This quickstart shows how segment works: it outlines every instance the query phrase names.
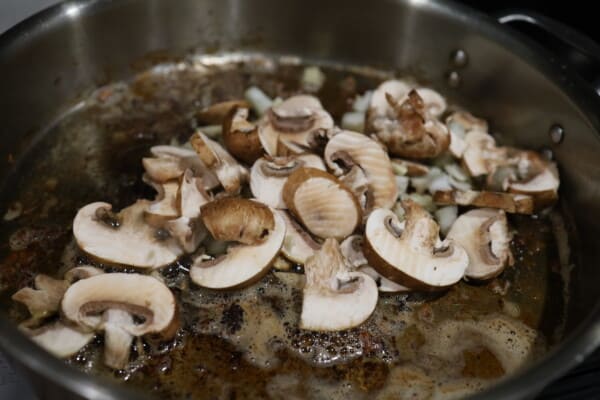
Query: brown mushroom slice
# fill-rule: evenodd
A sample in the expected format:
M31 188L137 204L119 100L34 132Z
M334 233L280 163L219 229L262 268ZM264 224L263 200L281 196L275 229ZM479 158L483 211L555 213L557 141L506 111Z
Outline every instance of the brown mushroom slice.
M33 329L21 328L27 336L37 344L53 355L60 358L67 358L77 353L94 338L94 332L83 332L65 325L61 322L56 322L52 324L43 326L37 329Z
M70 283L65 280L55 279L43 274L37 274L34 280L34 284L35 288L25 287L13 294L12 299L23 304L28 308L33 320L38 320L56 313L59 308L60 302Z
M302 224L311 233L322 238L332 237L338 239L342 239L350 235L360 223L362 218L360 205L351 191L330 174L314 168L300 168L290 175L283 188L283 199L289 210Z
M143 268L157 268L172 263L182 254L182 250L175 240L168 235L161 234L160 229L153 227L145 222L144 215L150 202L144 200L138 200L136 203L122 210L117 214L113 213L111 204L101 202L97 202L86 205L78 211L73 223L73 231L76 242L81 249L92 256L107 262Z
M248 102L244 100L236 99L238 100L232 100L215 103L200 110L196 114L196 118L201 125L222 125L226 119L234 109L249 108L250 106Z
M221 241L235 241L249 245L253 245L261 243L265 241L275 226L275 219L273 213L269 207L259 202L241 198L225 197L227 198L221 198L206 204L201 208L201 217L204 224L214 239Z
M195 151L187 148L165 145L160 145L151 147L150 152L155 157L149 158L145 158L142 160L146 173L153 182L162 183L175 179L179 179L186 169L191 169L194 175L202 178L206 190L210 190L216 188L220 184L215 174L206 167L199 158Z
M314 254L315 250L319 249L320 245L314 241L312 237L295 221L289 215L286 211L282 210L275 211L282 217L286 224L286 232L284 241L282 246L281 251L286 258L291 261L300 264L304 264L308 258Z
M261 140L269 155L278 155L271 152L277 149L277 144L280 140L285 144L297 145L307 149L312 147L311 139L316 132L330 130L335 126L332 118L326 110L324 110L320 102L316 97L308 95L297 95L289 98L279 104L273 106L260 121L259 126Z
M325 171L325 166L320 157L312 154L305 154L297 156L261 158L257 160L251 168L250 177L250 188L255 198L270 207L281 209L287 208L282 197L282 193L283 187L289 175L301 167L309 167L319 169Z
M526 214L532 214L534 210L534 201L532 197L528 195L498 192L466 190L452 190L450 191L438 191L433 194L433 199L436 204L447 205L457 205L466 206L485 207L501 209L509 213Z
M330 139L325 148L324 158L329 168L338 176L348 172L355 165L359 166L367 178L369 190L373 200L373 207L391 208L397 199L398 191L391 162L386 152L377 142L362 134L349 131L340 131Z
M448 147L450 143L450 136L446 127L438 120L430 115L424 102L416 90L411 90L405 99L398 99L386 92L386 99L392 111L382 115L370 111L369 118L369 126L376 134L379 140L384 143L392 155L411 158L433 158L443 153Z
M406 82L397 80L388 80L379 85L372 95L368 110L368 119L374 119L380 117L386 117L394 114L387 99L390 96L395 99L404 99L413 87Z
M183 172L180 159L173 157L147 157L142 159L142 162L144 169L151 180L157 182L167 182L167 181L179 178Z
M274 221L273 227L263 239L263 241L253 245L233 245L229 246L227 253L214 259L207 259L202 256L196 258L190 270L190 277L193 282L200 286L212 289L235 289L250 285L263 277L269 270L272 263L277 256L283 244L286 232L286 224L281 216L268 209ZM239 224L244 227L244 221L239 219ZM226 214L221 218L232 218Z
M264 154L264 150L258 132L258 127L254 124L248 121L249 112L248 108L234 108L225 119L223 125L223 139L224 145L228 152L236 158L248 164L252 164Z
M227 193L237 194L240 190L242 185L247 179L247 170L242 166L217 142L209 138L199 130L189 139L192 146L198 155L203 164L212 171L217 177L219 181Z
M401 203L405 213L405 225L400 224L397 217L391 210L377 209L372 212L367 221L365 232L364 253L370 265L385 277L395 282L412 289L436 290L445 288L457 282L463 277L468 264L468 256L463 248L455 244L450 240L440 241L438 234L439 228L428 212L412 201L408 200Z
M348 329L358 326L365 322L373 312L376 306L378 298L378 289L372 278L362 272L352 271L340 251L339 245L335 239L328 237L320 249L305 262L305 272L306 280L303 292L303 301L300 322L300 328L316 331L336 331Z
M475 117L468 112L458 111L451 114L446 120L446 125L451 136L451 140L449 148L452 155L457 158L462 158L462 157L467 146L465 139L466 134L472 131L487 132L488 130L488 125L486 121Z
M153 277L137 274L115 273L105 273L76 282L67 289L62 300L62 312L65 318L83 328L92 331L105 331L105 363L110 367L118 369L125 367L129 359L130 346L134 337L160 333L167 338L173 335L177 326L175 298L167 286Z
M558 190L560 183L557 169L555 163L543 162L538 168L542 169L540 173L535 174L532 178L521 181L512 181L508 183L508 192L517 193L533 196L536 208L537 209L552 204L558 197Z
M511 259L511 255L509 247L510 237L505 213L501 210L488 208L471 210L459 216L452 226L447 236L466 250L469 257L469 265L466 271L466 277L479 280L490 279L500 274Z

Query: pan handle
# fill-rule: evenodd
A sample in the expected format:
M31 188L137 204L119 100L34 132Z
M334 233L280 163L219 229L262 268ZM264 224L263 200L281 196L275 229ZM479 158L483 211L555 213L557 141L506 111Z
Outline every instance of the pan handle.
M507 10L495 14L499 23L506 25L513 25L527 28L526 32L543 43L545 47L551 46L550 50L554 51L559 57L560 62L566 62L593 86L594 90L600 95L600 77L598 73L600 69L600 45L585 35L559 21L530 10Z

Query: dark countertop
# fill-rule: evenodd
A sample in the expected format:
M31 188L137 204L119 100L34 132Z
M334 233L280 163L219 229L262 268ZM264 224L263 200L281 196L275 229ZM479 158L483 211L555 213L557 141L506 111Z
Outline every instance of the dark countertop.
M600 42L600 34L596 14L588 7L588 13L580 2L571 2L567 8L563 2L554 3L524 0L514 1L491 1L463 0L463 2L487 12L496 12L500 10L511 8L529 8L558 19L583 32ZM600 399L600 351L597 351L582 364L564 377L556 381L543 391L539 398L545 400ZM7 360L0 353L0 400L35 400L31 388L24 377L14 372ZM4 31L15 23L43 8L58 2L57 0L0 0L0 32Z

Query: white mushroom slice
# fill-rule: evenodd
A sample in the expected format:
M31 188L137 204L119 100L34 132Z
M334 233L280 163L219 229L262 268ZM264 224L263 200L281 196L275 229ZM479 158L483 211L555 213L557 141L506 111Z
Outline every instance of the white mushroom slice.
M438 234L439 228L428 212L414 202L407 200L402 203L405 213L405 226L400 225L397 217L391 210L377 209L372 212L367 221L365 232L364 253L370 265L385 277L404 286L414 289L436 290L445 288L457 282L463 277L468 264L468 257L464 249L449 240L440 241Z
M462 158L464 152L467 146L465 139L466 134L472 131L488 132L488 125L486 121L475 117L467 112L458 111L451 114L445 121L451 136L451 140L449 149L453 156L457 158Z
M253 245L239 245L229 246L227 253L214 259L207 260L206 257L201 256L195 259L190 271L190 278L197 285L213 289L234 289L247 286L259 280L268 272L271 265L277 256L283 244L286 232L286 224L282 217L271 210L274 220L274 226L261 243ZM238 221L243 227L243 221Z
M94 337L94 333L85 332L81 332L60 322L57 322L51 325L46 325L40 328L34 330L24 329L24 332L37 344L55 356L61 358L66 358L75 354L91 341Z
M435 192L433 199L436 204L447 205L459 205L466 206L485 207L501 209L509 213L526 214L531 214L534 210L534 201L532 197L528 195L508 193L484 191L462 190L454 190L450 191L441 191Z
M387 99L388 95L395 99L404 99L413 87L413 86L405 82L397 80L389 80L380 84L376 90L372 94L368 112L368 118L386 117L394 114Z
M68 281L55 279L43 274L38 274L34 280L35 289L28 287L23 288L13 294L12 299L25 305L28 309L33 319L35 320L47 317L57 312L64 293L69 285Z
M359 269L359 271L371 277L375 281L379 291L383 293L400 293L413 291L411 289L402 285L396 283L386 278L380 274L373 268L369 266L364 266Z
M380 97L374 95L368 117L368 126L374 131L381 142L385 144L392 155L411 158L433 158L443 153L448 147L450 143L450 136L446 127L430 113L427 106L417 91L411 90L405 98L398 98L388 92L384 93L388 106L383 114L376 111L381 107L374 107L373 102Z
M184 173L178 186L179 190L177 197L179 213L181 216L189 218L197 218L200 214L201 207L212 200L211 196L204 190L204 186L202 183L202 178L194 177L192 171L188 169Z
M153 146L150 151L154 158L145 158L142 160L146 173L152 181L159 183L167 182L174 179L178 179L184 173L186 169L191 169L194 175L203 179L204 189L209 190L213 189L220 185L216 175L204 165L194 150L181 147L164 145Z
M93 331L105 331L105 361L111 368L123 368L127 363L132 338L152 333L160 333L166 338L174 336L177 325L175 298L167 286L153 277L137 274L115 273L105 273L78 281L68 288L62 300L62 312L64 317L81 327Z
M201 210L201 217L204 224L215 240L222 241L235 241L249 245L253 245L265 242L270 237L270 233L275 229L275 219L273 213L270 208L259 202L241 198L226 197L211 202L203 206Z
M471 177L476 177L488 174L493 171L496 166L506 162L507 156L506 152L496 147L495 139L487 133L482 131L474 130L465 135L465 148L462 157L464 165Z
M374 310L378 299L378 289L372 278L361 272L351 271L340 251L339 245L335 239L327 238L321 249L308 259L305 265L305 271L306 281L303 292L303 300L300 327L304 329L319 331L337 331L352 328L358 326L367 320Z
M366 266L368 262L364 255L362 248L363 246L363 237L360 235L351 235L342 241L340 245L340 249L342 254L349 264L352 269L357 269L361 267Z
M284 242L281 250L284 256L291 261L300 264L304 264L307 258L313 255L315 251L320 248L320 245L314 241L312 237L295 221L290 217L286 211L280 210L275 211L283 218L286 224L286 232Z
M308 95L298 95L289 98L279 104L273 106L260 121L259 126L261 140L268 154L273 155L266 147L271 147L271 143L277 143L277 141L281 141L285 144L289 143L293 145L297 145L306 149L316 146L313 142L314 135L319 135L320 132L331 130L334 126L333 120L327 111L324 110L320 102L316 97Z
M248 108L236 108L227 115L223 124L223 141L226 149L236 158L248 164L252 164L264 154L264 150L258 134L258 128L255 124L248 122L249 112Z
M195 150L203 163L218 177L219 181L227 193L237 194L240 190L242 185L247 179L247 170L236 161L220 144L204 135L201 131L197 131L190 140L192 146Z
M85 265L87 266L79 266L71 269L66 272L64 276L64 279L71 284L79 280L88 278L97 275L105 273L102 269L91 266Z
M164 222L164 228L175 238L186 253L193 253L198 248L200 244L205 238L207 234L207 230L198 218L192 218L181 216L181 217Z
M178 181L171 181L160 184L149 181L146 181L157 190L157 194L153 202L148 205L146 212L152 220L164 220L176 218L179 216L179 208L177 204L178 193L180 185Z
M541 164L537 167L542 170L529 179L526 178L521 181L510 181L508 184L508 191L533 196L536 208L540 208L549 205L557 199L558 195L559 182L558 171L554 163L544 162L537 155L533 160ZM530 157L523 156L519 165L528 162L533 162ZM530 174L523 174L526 176Z
M490 208L483 208L469 211L459 216L452 226L447 236L466 250L469 257L469 265L466 271L466 277L481 280L491 279L501 273L511 258L509 246L510 236L504 211Z
M350 235L356 229L362 218L360 205L352 192L332 175L320 170L312 168L300 168L290 175L283 188L283 199L291 213L296 216L306 229L313 234L322 238L332 237L338 239L342 239Z
M341 131L333 136L325 147L324 158L329 168L338 176L348 172L353 165L359 166L366 176L372 201L372 207L391 208L397 199L398 191L391 162L385 150L383 150L377 142L362 134L349 131Z
M99 202L88 204L79 210L73 222L73 233L79 247L85 252L101 260L113 263L143 268L157 268L172 263L182 254L182 250L169 235L161 235L159 230L147 224L144 220L144 214L150 202L143 200L139 201L115 214L111 211L112 207L109 203Z
M288 176L301 167L309 167L319 169L325 171L325 166L320 157L312 154L304 154L299 156L283 157L261 158L257 160L251 168L250 177L250 188L254 197L263 203L271 207L281 209L285 209L286 207L282 197L282 190Z

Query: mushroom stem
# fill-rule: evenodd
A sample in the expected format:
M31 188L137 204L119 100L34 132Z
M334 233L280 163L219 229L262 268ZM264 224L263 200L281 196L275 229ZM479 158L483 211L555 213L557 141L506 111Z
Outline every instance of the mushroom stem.
M103 315L104 323L104 333L105 341L104 360L106 365L112 368L121 369L125 367L129 361L131 344L134 337L122 327L134 324L133 318L129 312L118 309L110 309L105 311Z

